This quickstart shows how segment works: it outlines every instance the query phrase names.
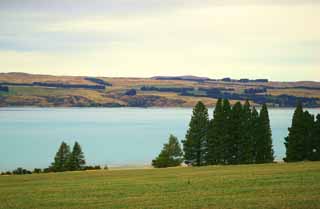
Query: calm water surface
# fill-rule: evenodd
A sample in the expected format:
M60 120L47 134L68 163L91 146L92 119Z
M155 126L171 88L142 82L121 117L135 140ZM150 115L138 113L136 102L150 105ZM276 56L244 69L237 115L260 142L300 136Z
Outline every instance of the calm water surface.
M81 144L88 164L94 164L114 166L139 165L149 164L152 159L156 156L166 141L170 133L174 134L181 140L184 138L192 112L192 108L151 108L147 109L139 108L0 108L0 170L4 170L13 169L19 166L31 169L35 167L43 168L48 166L51 162L61 142L65 141L71 144L76 140ZM285 153L284 138L287 134L287 129L291 124L291 120L294 109L269 109L273 136L273 142L276 159L282 159ZM310 112L314 114L320 113L320 109L311 109ZM212 109L209 114L212 115Z

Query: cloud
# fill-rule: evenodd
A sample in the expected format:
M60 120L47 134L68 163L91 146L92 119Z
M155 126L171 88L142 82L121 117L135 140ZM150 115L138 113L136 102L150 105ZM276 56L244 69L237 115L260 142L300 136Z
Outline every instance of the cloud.
M75 1L26 1L28 5L14 0L1 2L0 17L0 49L1 57L7 62L0 62L0 68L4 71L22 71L43 73L68 74L94 74L114 76L150 76L160 74L196 74L205 76L218 77L230 76L241 77L244 72L253 77L261 77L265 76L276 79L281 78L286 80L299 79L302 75L307 79L313 79L318 76L320 47L320 28L316 27L320 21L318 1L278 0L262 0L256 1L252 0L188 1L145 0L137 1L131 0L89 1L79 0L75 5ZM295 71L282 77L278 74L286 73L291 70Z

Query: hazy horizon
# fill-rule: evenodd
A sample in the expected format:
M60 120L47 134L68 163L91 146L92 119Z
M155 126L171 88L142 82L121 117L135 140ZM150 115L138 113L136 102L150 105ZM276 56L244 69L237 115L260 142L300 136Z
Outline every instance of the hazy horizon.
M255 79L264 78L274 81L320 81L320 27L316 27L320 21L320 1L314 0L222 0L183 0L111 0L107 1L99 0L40 0L2 0L0 4L0 72L21 72L35 74L118 77L141 77L190 75L217 79L228 77L236 79L245 78Z

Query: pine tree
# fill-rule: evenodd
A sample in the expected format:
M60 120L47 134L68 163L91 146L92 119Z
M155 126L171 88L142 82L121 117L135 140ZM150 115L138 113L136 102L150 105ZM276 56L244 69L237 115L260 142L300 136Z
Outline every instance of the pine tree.
M64 142L62 142L58 151L55 156L54 161L51 166L51 169L56 172L60 172L68 170L67 166L67 162L70 156L70 149L68 145Z
M189 124L189 128L186 135L186 140L183 141L183 147L185 156L185 160L193 164L193 165L200 166L205 164L206 153L207 147L207 130L209 122L208 113L208 111L206 107L202 102L198 102L194 108L193 110L193 114L191 120Z
M259 139L259 133L260 125L259 114L255 107L253 107L251 115L250 124L249 134L251 139L251 161L252 163L256 163L257 161L257 154Z
M293 116L292 123L291 127L288 129L289 133L287 137L285 138L286 156L284 159L286 162L290 162L301 161L306 159L305 146L305 139L304 118L304 114L301 102L299 102L296 108Z
M68 161L68 169L72 171L81 170L82 170L85 164L85 160L84 155L81 148L80 144L77 142L76 141L73 147L72 153L71 153L69 158Z
M243 164L253 163L254 162L253 151L253 142L254 140L252 135L254 132L252 129L252 112L249 101L247 99L245 103L243 106L243 110L241 124L241 129L242 131L240 144L239 149L240 152L239 157L240 157L239 162Z
M314 137L315 130L315 126L316 124L314 119L314 115L310 114L308 111L304 111L304 129L305 135L304 133L305 147L305 155L307 160L315 160L315 154L314 150L316 149L316 137Z
M224 99L223 102L223 108L221 126L222 129L221 130L222 134L220 140L220 150L222 154L220 162L222 163L220 164L229 164L230 158L232 157L229 152L231 137L231 128L232 128L230 124L231 118L231 107L229 101L226 99Z
M256 163L268 163L273 162L274 158L274 154L272 146L272 137L270 123L268 111L266 104L263 104L263 105L260 112L259 119L259 125L258 132L257 145L256 143L257 150Z
M207 150L207 154L206 158L207 164L211 165L216 164L220 164L222 159L222 143L221 145L223 134L224 136L223 129L223 125L224 127L223 120L224 120L223 116L223 112L222 99L218 99L215 108L213 115L213 119L211 120L210 121L207 134L208 145Z
M243 148L240 143L243 136L242 121L242 116L243 111L241 102L236 102L232 108L230 122L229 121L230 128L229 132L231 136L229 140L228 141L228 158L227 160L229 164L239 164L240 162L240 158L243 150L240 150Z
M164 144L164 146L161 152L157 158L152 161L152 165L157 168L172 167L177 166L181 164L183 160L183 153L182 151L178 140L176 136L170 135L168 143Z

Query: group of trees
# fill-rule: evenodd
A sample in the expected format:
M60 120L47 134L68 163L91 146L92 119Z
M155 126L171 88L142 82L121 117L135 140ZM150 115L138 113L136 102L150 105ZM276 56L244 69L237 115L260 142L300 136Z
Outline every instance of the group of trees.
M218 99L213 115L213 119L209 121L208 110L202 102L198 103L193 110L193 114L189 125L189 129L186 135L186 140L183 141L184 156L186 161L196 166L220 164L237 164L266 163L273 162L274 158L272 144L272 137L267 106L264 104L261 109L260 113L246 101L244 105L238 102L231 106L228 100Z
M68 171L91 170L99 170L101 169L108 170L108 166L106 164L103 168L99 165L89 165L85 166L85 159L80 144L76 141L74 145L72 151L70 151L70 147L64 142L62 142L55 156L54 161L49 167L43 169L39 168L34 168L34 170L32 171L19 167L16 169L12 171L8 171L2 172L0 174L3 175L20 175L36 173L35 174L41 173L58 172Z
M266 105L262 106L260 113L246 101L244 105L237 101L232 107L227 99L218 99L213 115L213 119L209 120L208 108L202 102L198 102L194 108L188 130L186 135L186 139L182 141L183 145L183 153L176 137L171 135L169 139L169 143L164 145L163 149L157 158L152 161L153 167L169 167L179 165L184 159L186 163L197 166L221 164L239 164L262 163L269 163L274 161L274 154L272 144L272 137L268 110Z
M77 142L75 142L71 153L70 148L65 142L62 142L58 151L55 156L54 161L50 167L49 169L55 172L70 171L83 170L85 165L85 159L80 144Z
M304 111L301 103L299 103L296 108L293 117L292 121L292 125L289 129L289 135L285 138L286 156L283 161L289 162L293 162L307 160L316 161L320 160L320 113L315 117L307 111Z

